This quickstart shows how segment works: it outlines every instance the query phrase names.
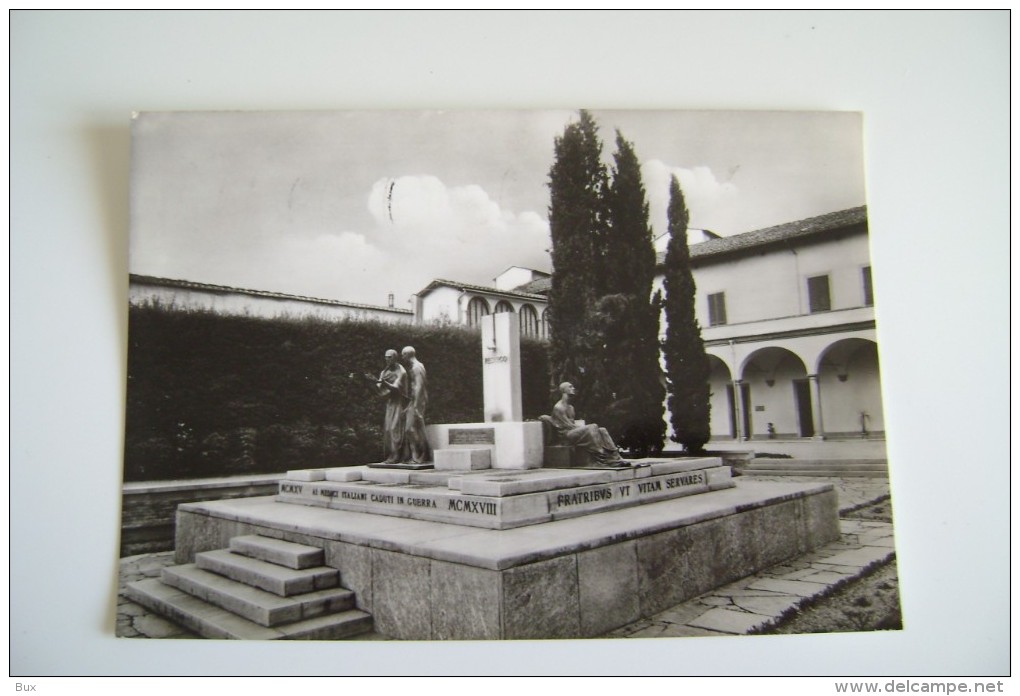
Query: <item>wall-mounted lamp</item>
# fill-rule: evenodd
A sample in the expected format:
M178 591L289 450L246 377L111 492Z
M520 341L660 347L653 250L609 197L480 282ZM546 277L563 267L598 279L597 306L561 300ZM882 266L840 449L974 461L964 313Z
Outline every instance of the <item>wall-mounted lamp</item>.
M775 379L770 378L765 380L766 385L771 388L775 385Z
M846 382L848 378L848 374L844 372L845 373L841 373L837 374L837 379L841 382Z

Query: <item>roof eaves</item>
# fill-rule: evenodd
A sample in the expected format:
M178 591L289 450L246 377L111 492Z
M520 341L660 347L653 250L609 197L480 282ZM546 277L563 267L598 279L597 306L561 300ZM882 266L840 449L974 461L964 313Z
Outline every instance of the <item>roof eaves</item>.
M860 225L867 225L867 206L853 208L761 229L727 237L723 237L691 245L689 251L692 263L711 258L763 248L771 245L815 236ZM660 251L657 255L657 265L664 264L665 253Z
M240 294L271 299L294 300L311 303L401 314L413 314L412 310L312 297L260 290L241 288L175 279L171 279L137 274L129 274L129 281L132 283L200 290L208 292Z
M490 295L546 301L548 299L541 295L530 293L517 292L512 290L502 290L492 287L488 287L444 279L435 279L418 294L418 297L422 297L428 294L438 287L446 286L463 291L469 291L488 294Z

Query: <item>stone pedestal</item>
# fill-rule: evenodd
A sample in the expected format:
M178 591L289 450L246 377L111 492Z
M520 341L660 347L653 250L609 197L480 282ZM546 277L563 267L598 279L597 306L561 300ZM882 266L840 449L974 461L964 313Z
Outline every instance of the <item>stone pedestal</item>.
M436 471L471 471L491 468L491 450L487 448L451 448L433 450L434 467Z
M487 449L491 451L491 467L501 469L525 469L540 468L543 463L543 432L541 422L487 422L483 423L448 424L427 425L426 430L432 451L448 449Z
M355 592L358 609L372 614L377 632L403 640L446 640L544 639L594 637L654 614L719 586L812 551L839 537L836 495L830 484L799 484L738 480L736 487L511 530L492 530L309 506L281 504L273 498L254 498L182 505L178 511L177 563L191 563L198 553L227 547L233 537L254 534L321 548L328 566L338 569L342 586Z

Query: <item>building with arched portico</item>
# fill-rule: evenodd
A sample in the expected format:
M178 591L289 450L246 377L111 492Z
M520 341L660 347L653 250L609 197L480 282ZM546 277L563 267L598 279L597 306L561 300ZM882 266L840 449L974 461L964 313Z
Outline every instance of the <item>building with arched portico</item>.
M696 286L696 312L711 365L712 439L731 439L881 437L885 431L875 324L866 207L860 207L690 246L691 264ZM661 288L661 274L655 282Z
M548 338L547 307L547 297L540 291L531 291L527 286L548 281L549 274L518 267L510 267L496 278L496 286L488 287L441 279L434 280L416 295L414 303L416 320L420 322L447 322L478 327L481 318L490 314L509 312L517 315L523 337Z

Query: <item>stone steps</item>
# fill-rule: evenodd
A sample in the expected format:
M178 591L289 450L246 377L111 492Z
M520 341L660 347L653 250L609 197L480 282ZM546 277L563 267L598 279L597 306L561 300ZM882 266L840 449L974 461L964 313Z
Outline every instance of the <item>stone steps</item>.
M206 638L218 639L265 640L291 639L296 640L340 640L357 636L372 630L373 620L369 614L356 609L325 615L274 627L265 627L179 590L153 578L129 584L125 593L129 599L162 615L174 622Z
M339 583L339 574L337 570L322 566L297 570L223 550L218 550L196 554L196 566L200 569L205 570L265 591L284 597L337 587Z
M354 605L354 593L343 588L334 588L310 592L293 597L283 597L201 569L192 564L164 568L161 581L212 604L228 610L263 626L273 626L348 609Z
M205 637L266 640L279 639L336 640L372 631L373 621L370 615L355 608L355 594L339 585L339 571L322 564L323 549L265 537L245 536L230 539L230 548L197 553L194 563L164 568L160 579L148 579L127 585L126 594L130 599Z
M230 538L229 547L231 552L293 569L304 569L324 565L324 553L321 549L276 539L254 535Z

